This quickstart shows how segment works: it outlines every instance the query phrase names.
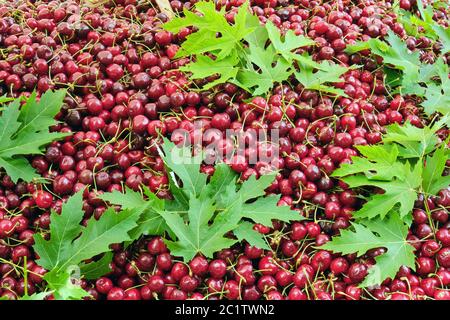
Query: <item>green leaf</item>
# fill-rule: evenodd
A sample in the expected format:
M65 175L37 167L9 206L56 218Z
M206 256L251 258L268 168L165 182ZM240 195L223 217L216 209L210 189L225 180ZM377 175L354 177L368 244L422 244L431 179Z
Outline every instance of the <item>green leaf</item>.
M343 82L340 78L343 74L349 70L348 68L335 64L331 63L328 61L324 61L319 64L317 72L313 72L313 68L304 65L299 72L295 72L296 79L303 85L305 89L314 90L342 96L346 96L343 90L328 86L326 83L330 83Z
M424 192L430 195L434 195L438 193L441 189L448 187L450 184L450 176L442 176L443 173L446 166L446 162L450 157L450 153L444 144L439 148L437 149L432 156L426 156L426 164L423 170L423 177L422 188Z
M287 222L295 220L299 221L304 219L303 216L299 215L298 212L291 210L289 206L276 206L281 196L271 195L270 196L258 198L257 200L253 202L242 206L242 215L246 218L251 219L256 222L266 226L272 226L272 220L279 220Z
M237 241L223 236L228 232L236 228L240 219L240 206L236 205L227 209L216 217L210 226L208 221L213 218L215 211L214 200L210 198L199 199L195 198L191 198L189 203L190 207L188 212L189 224L186 225L184 219L179 215L175 213L163 212L161 214L178 239L178 241L172 241L166 240L167 245L173 255L183 257L184 261L189 261L198 253L202 253L207 257L212 258L214 253L224 248L230 247Z
M426 126L423 128L417 128L408 122L402 125L396 123L386 127L386 133L383 137L383 142L388 143L396 143L400 145L398 156L406 159L417 158L421 158L432 151L439 140L435 134L444 124L447 118L443 118L440 122L436 122L432 127Z
M344 164L333 172L332 177L341 177L359 173L364 173L367 178L372 179L387 180L387 181L391 180L395 177L400 177L401 173L401 164L397 161L398 153L398 149L396 145L391 146L386 144L384 145L358 146L356 147L364 157L354 156L351 164Z
M147 205L147 202L143 198L140 192L136 192L126 186L125 188L125 192L123 193L119 191L115 190L111 192L98 195L98 198L102 200L116 205L120 205L124 209L130 209L130 210L143 207Z
M47 283L47 287L53 291L53 295L56 300L80 300L86 297L90 294L83 289L82 289L79 283L79 277L73 277L73 275L76 271L76 268L72 266L66 270L62 271L56 269L49 272L44 275L44 279Z
M220 163L215 166L215 170L205 190L209 197L213 199L216 199L218 207L222 208L226 206L223 202L222 197L227 191L227 187L234 186L234 192L236 189L235 184L236 186L237 175L226 163Z
M245 41L250 45L260 47L265 47L267 42L269 38L267 30L265 24L264 26L260 24L259 18L255 15L247 15L246 23L246 27L255 30L244 37Z
M34 300L43 300L50 295L51 295L52 292L41 292L37 293L33 293L32 295L24 295L18 300L29 300L27 301Z
M403 71L405 76L414 79L418 77L420 61L420 57L418 52L411 52L407 47L405 42L392 31L390 29L386 38L387 44L380 40L369 42L372 52L377 55L383 58L383 62Z
M0 119L0 149L1 149L8 145L8 141L14 134L19 128L21 124L18 120L19 114L20 100L16 99L6 108L2 112Z
M60 216L54 212L50 215L50 240L44 240L41 234L36 234L34 237L35 244L34 249L38 254L40 259L36 261L38 264L48 270L52 270L68 259L70 259L72 248L72 241L79 235L83 227L79 224L84 215L81 205L82 203L82 193L81 191L69 198L67 202L63 205Z
M409 163L406 163L403 167L403 177L400 179L398 178L391 181L385 181L371 180L363 175L348 176L341 179L352 188L364 186L373 186L383 189L385 193L371 196L361 209L354 213L354 216L360 218L373 218L377 216L383 218L399 203L399 211L401 218L405 218L410 213L414 206L414 203L417 198L417 190L422 182L422 168L421 164L416 165L414 169L411 172Z
M364 287L378 285L388 278L394 279L397 272L402 265L409 267L415 270L415 261L414 248L407 242L406 238L409 227L401 219L398 214L392 212L387 219L378 218L371 220L365 220L358 223L352 223L353 231L348 229L342 230L340 235L333 237L331 241L320 247L320 249L332 251L336 253L348 254L355 253L359 256L363 255L369 250L382 247L386 248L387 252L379 256L375 257L376 265L370 268L368 274L360 286Z
M71 255L68 260L61 264L61 268L69 266L72 264L77 265L83 261L99 254L110 251L109 246L116 243L121 243L130 239L128 232L136 227L140 212L136 211L127 210L117 213L111 208L103 213L99 220L97 220L93 217L89 220L86 227L78 238L74 240L70 251Z
M80 271L84 278L90 280L94 280L99 278L112 271L110 264L112 260L113 256L113 252L106 252L99 260L91 262L87 264L83 263L80 266Z
M240 7L235 17L235 22L232 26L226 21L224 8L220 11L216 10L214 1L202 1L195 4L195 9L202 15L198 15L186 9L184 11L184 17L177 17L166 23L162 26L167 30L173 32L178 32L181 28L193 26L197 28L197 31L187 36L176 56L179 57L194 55L198 55L207 52L213 52L219 60L226 58L234 52L242 49L240 41L255 30L247 27L247 17L249 9L248 2Z
M261 175L257 180L255 175L250 176L247 180L243 182L239 190L239 193L243 202L245 202L251 199L257 198L265 195L265 191L272 183L276 177L276 173L271 173L269 174Z
M285 35L283 39L282 38L279 30L269 19L265 25L270 40L277 53L282 55L286 61L292 61L292 51L295 49L306 46L310 46L315 45L315 41L303 36L296 36L293 30L288 30Z
M51 142L67 136L69 133L50 133L47 128L58 123L54 118L60 110L66 91L60 90L55 92L49 91L43 94L39 102L36 102L36 94L35 92L27 99L25 104L20 108L20 99L16 99L7 106L2 112L0 119L0 166L4 168L15 183L20 179L30 181L38 177L34 170L24 156L42 153L42 148Z
M26 158L6 158L4 159L0 157L0 165L8 174L11 178L11 180L15 182L21 179L27 181L31 181L34 179L39 177L34 168L31 166Z
M432 28L437 35L442 45L441 54L446 54L450 52L450 28L445 28L442 26L437 24L433 24Z
M265 49L261 47L250 46L249 49L248 59L258 68L251 67L239 71L237 75L237 81L243 88L252 91L253 95L261 95L267 93L274 85L274 83L280 83L288 79L292 72L291 70L291 66L285 59L276 59L276 54L274 46L270 45Z
M86 268L82 262L105 252L110 252L110 245L130 240L129 232L135 227L140 214L138 210L127 210L117 213L111 208L107 209L98 220L93 217L88 220L86 228L80 225L84 215L82 208L82 190L63 203L61 214L52 212L50 216L50 240L45 240L41 234L34 234L35 243L33 247L39 258L36 262L49 271L44 278L47 282L50 289L54 290L55 299L80 299L88 294L77 285L72 284L72 274L78 270L80 264Z
M64 88L56 91L47 91L43 94L38 103L36 100L36 94L34 91L32 94L26 101L26 102L22 107L20 112L19 121L23 124L17 135L20 135L25 132L30 133L38 132L45 128L45 129L57 123L54 118L60 110L67 92Z
M449 68L447 64L442 59L438 59L435 64L438 75L440 80L440 84L431 83L427 83L427 87L424 95L426 100L422 104L426 113L430 115L435 112L439 112L444 115L450 115L450 80L448 77L449 72Z
M121 206L122 210L136 210L142 213L141 214L136 227L129 232L132 241L143 235L163 235L166 228L164 221L158 212L163 210L165 203L154 194L146 187L143 187L145 195L149 198L147 200L143 199L142 194L127 187L125 187L125 193L114 191L110 193L105 193L98 196L99 198L112 204L119 205Z
M200 165L203 159L203 155L201 153L192 157L190 148L183 147L181 148L176 147L175 144L166 138L165 137L163 146L164 154L160 153L166 164L181 180L183 185L182 190L187 194L191 194L195 196L199 195L206 185L207 175L200 172Z
M179 68L182 72L190 72L191 74L190 79L201 79L206 78L213 75L219 75L220 77L213 81L208 83L201 88L206 90L211 88L221 83L225 83L231 79L235 78L239 69L237 66L239 62L237 55L234 54L221 60L216 61L207 56L203 55L198 55L195 62L192 62L186 65Z
M5 96L7 95L2 95L4 96L0 96L0 104L6 103L14 100L14 98L10 97Z
M253 224L246 221L242 221L237 228L233 230L234 235L236 236L239 241L247 241L250 245L258 248L267 250L271 250L270 246L267 243L264 237L264 235L258 232L253 229Z

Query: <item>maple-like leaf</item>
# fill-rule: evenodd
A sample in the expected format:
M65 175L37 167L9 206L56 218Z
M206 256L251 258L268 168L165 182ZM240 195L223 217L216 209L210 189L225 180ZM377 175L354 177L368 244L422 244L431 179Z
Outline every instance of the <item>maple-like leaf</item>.
M346 96L345 92L341 89L335 88L325 84L330 83L343 82L340 78L343 74L349 70L349 68L345 67L332 63L328 61L322 61L318 66L318 70L314 71L314 69L300 62L300 71L295 73L296 79L303 85L305 89L314 90L325 92L330 94L342 96Z
M260 233L253 229L254 224L247 221L241 221L237 228L233 230L233 233L241 243L244 240L258 248L267 250L271 250L270 246L267 243L263 234Z
M55 300L80 300L84 298L89 296L89 293L82 288L81 286L79 277L72 277L77 271L76 267L71 266L65 270L52 270L44 275L44 279L47 283L47 287L52 291L53 296Z
M180 49L177 53L176 57L180 57L192 55L198 55L206 52L210 52L215 54L218 60L222 59L242 48L241 41L244 37L251 33L254 29L247 26L247 16L249 13L249 8L248 3L243 4L239 9L235 17L234 25L230 25L225 17L225 6L219 11L216 10L214 1L202 1L195 4L195 10L201 14L199 15L184 8L184 17L177 17L166 23L163 26L166 30L177 33L181 28L194 26L199 30L189 35L182 44Z
M35 241L34 249L40 257L36 262L41 266L48 270L51 270L70 258L72 242L80 233L83 227L79 224L85 213L81 210L82 192L79 192L68 199L59 215L54 213L50 217L50 230L51 239L46 240L39 234L34 235Z
M251 15L247 15L246 20L246 27L254 31L245 36L244 40L250 45L260 47L266 47L266 44L269 39L269 36L267 30L266 25L262 25L259 19L256 15L252 14Z
M220 163L215 166L215 171L205 189L204 192L206 192L210 198L215 199L218 207L222 208L226 207L226 203L227 199L224 199L224 196L227 195L227 188L233 187L236 188L237 175L226 163Z
M428 83L425 92L424 96L426 100L421 104L424 108L425 112L430 115L435 112L439 112L444 115L450 115L450 86L449 71L449 67L442 59L438 59L438 60L435 64L440 81L440 84L432 83L433 82Z
M99 260L88 263L87 264L83 263L80 264L80 269L81 273L85 279L90 280L95 280L111 272L112 270L110 265L112 261L113 256L113 252L106 252Z
M237 240L232 239L225 237L226 233L236 228L241 218L240 206L239 202L221 212L213 219L216 209L213 199L205 197L199 198L190 198L188 216L189 222L187 225L183 218L177 213L162 212L161 214L178 239L177 241L165 241L168 247L173 255L183 257L185 261L189 261L198 253L202 253L207 257L212 258L214 253L222 249L231 247ZM214 220L210 225L210 220Z
M162 146L164 153L160 152L160 153L166 164L182 181L182 189L187 195L191 193L194 197L200 195L203 189L206 185L207 175L201 172L200 171L200 166L203 160L203 153L198 153L197 155L193 156L190 148L186 147L176 147L169 139L165 138Z
M142 186L144 193L148 199L144 199L142 194L126 187L123 193L116 190L110 193L104 193L98 196L101 199L109 203L121 206L122 210L136 210L141 213L136 227L129 232L132 241L143 235L162 235L167 228L163 219L158 212L164 210L165 202L161 199L160 199L146 187Z
M7 106L2 112L0 119L0 167L3 167L14 183L21 179L29 181L39 177L29 163L25 156L42 153L42 147L53 141L67 136L67 133L49 132L49 127L58 123L54 118L61 108L66 91L65 90L53 91L48 91L42 95L39 102L36 101L36 94L35 92L27 99L25 104L20 108L20 100L16 99Z
M297 36L293 30L288 30L284 36L284 37L281 36L280 31L269 19L265 25L268 33L268 36L274 48L277 53L282 55L286 61L293 61L293 50L302 47L315 45L315 41L304 36L298 35Z
M444 117L430 126L426 126L423 128L419 128L408 122L402 125L396 123L386 127L386 133L383 137L383 143L395 143L399 145L398 150L398 156L405 159L416 158L422 158L427 154L433 151L438 141L438 137L434 134L448 121L448 117Z
M190 63L186 65L179 68L182 71L191 73L190 79L203 79L213 75L219 75L219 77L213 81L206 84L201 88L206 90L211 88L221 83L225 83L231 79L235 78L239 69L237 66L239 62L239 60L236 54L233 54L219 61L214 60L209 57L205 55L197 55L196 61Z
M39 258L36 263L50 271L44 277L50 289L54 290L55 299L78 299L87 295L85 291L71 283L71 276L73 272L79 270L79 266L85 261L105 252L111 252L110 245L130 240L129 232L135 227L140 214L137 210L125 210L118 214L111 208L107 209L98 220L93 217L88 220L86 227L79 225L84 215L82 208L82 190L63 203L61 215L52 211L50 218L50 239L46 241L41 234L34 234L35 243L33 247Z
M383 145L360 146L356 147L363 157L357 156L352 157L352 164L344 164L333 172L332 177L341 177L359 173L364 173L367 178L372 179L387 180L387 181L391 180L395 177L398 177L402 174L401 169L401 165L397 160L397 158L399 153L396 145L392 145L382 144Z
M52 292L50 291L46 291L48 292L44 292L34 293L30 295L28 295L26 294L20 297L19 300L43 300L49 296Z
M167 243L173 254L183 257L186 262L200 252L210 258L217 251L231 246L237 240L224 236L241 226L238 230L238 239L243 240L242 230L246 227L241 225L244 218L270 225L273 219L287 221L303 219L297 212L293 211L288 207L277 207L280 196L274 196L264 197L265 191L275 179L275 174L262 175L258 180L254 175L240 185L236 184L237 174L230 169L225 163L221 163L216 166L215 171L208 184L201 188L201 193L188 192L189 201L187 215L180 212L165 210L159 212L174 235ZM183 186L181 190L188 186L196 185L191 181L197 181L200 168L196 166L186 170L180 170L174 171ZM174 163L174 151L180 150L172 143L165 141L163 159L167 163L169 172L179 165ZM254 233L244 238L252 245L261 246L261 237L257 237ZM186 164L191 162L199 156L192 156L190 150L185 150L183 158ZM172 158L168 162L166 158ZM166 204L171 202L166 200Z
M242 206L242 216L250 219L257 223L267 226L272 226L272 220L274 219L288 222L292 220L303 220L303 217L296 213L288 206L277 206L277 202L279 201L279 196L273 195L268 196L259 198L255 201L251 203L247 203Z
M411 52L407 47L406 43L390 29L386 38L387 43L380 40L371 42L371 49L373 53L383 58L383 62L391 65L398 69L402 70L404 74L404 78L409 78L410 80L417 79L421 62L419 52Z
M437 194L440 190L449 186L450 184L450 175L446 176L442 176L446 166L446 162L450 159L450 151L446 147L444 143L440 148L436 149L432 156L426 156L425 166L423 170L423 177L422 188L425 193L429 195L433 195Z
M401 266L407 266L415 271L415 262L414 247L408 243L406 239L408 232L409 226L405 224L396 212L393 212L385 219L378 218L370 220L364 220L357 223L352 223L352 230L349 229L341 230L340 235L333 237L331 241L320 247L320 249L332 251L336 253L347 254L355 253L359 256L363 255L369 250L382 247L387 249L387 252L375 257L376 264L369 268L368 274L360 286L365 287L378 285L388 278L394 279L396 274Z
M414 203L417 198L418 189L421 185L422 181L422 166L419 162L412 170L408 162L402 166L401 178L396 178L390 181L375 180L367 178L365 175L354 175L340 178L352 188L367 186L371 186L383 189L386 192L382 194L377 194L370 196L367 202L363 205L361 209L355 212L353 216L360 218L373 218L377 216L384 217L395 207L399 204L399 211L401 218L408 218L414 206Z
M446 28L436 23L432 27L432 28L438 37L438 40L441 42L442 46L441 50L440 50L442 54L446 54L450 52L450 28Z
M250 45L247 57L252 64L246 68L238 72L236 80L241 87L245 88L253 93L253 95L261 95L267 93L276 83L280 83L288 79L292 72L290 63L282 58L276 58L276 52L272 44L265 48Z

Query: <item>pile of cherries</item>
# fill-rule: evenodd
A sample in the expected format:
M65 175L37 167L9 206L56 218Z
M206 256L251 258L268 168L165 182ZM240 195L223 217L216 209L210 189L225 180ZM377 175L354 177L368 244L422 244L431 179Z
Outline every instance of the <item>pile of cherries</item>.
M391 1L350 0L252 0L251 7L262 23L270 20L284 32L289 29L314 39L318 45L310 52L316 60L332 60L348 65L358 64L363 67L347 72L338 86L349 96L336 99L296 86L278 85L266 98L252 96L230 83L205 91L194 90L202 81L192 84L178 68L187 63L188 59L173 59L180 44L193 30L185 28L175 35L161 29L161 25L169 18L148 4L141 5L135 0L116 0L96 8L80 5L79 1L35 0L32 5L6 1L0 8L0 93L12 96L29 95L35 88L39 93L58 88L70 88L57 119L61 122L51 130L73 133L69 137L49 145L44 154L29 159L32 165L48 183L13 183L5 173L0 173L0 296L14 299L43 290L45 286L42 276L47 271L36 264L33 249L33 235L49 229L51 211L61 212L62 203L75 192L84 189L84 223L91 217L99 218L108 206L97 197L100 193L121 190L126 186L137 191L142 184L162 198L170 198L167 173L155 147L161 142L160 133L176 141L184 138L172 132L182 128L195 140L194 121L210 133L202 137L205 146L215 141L226 154L234 145L225 135L225 130L279 129L279 157L273 162L280 172L268 192L282 195L279 205L289 205L309 219L289 224L274 221L272 226L255 225L255 229L270 238L272 251L261 250L243 243L217 253L212 261L199 255L187 264L171 255L161 237L146 237L124 250L121 244L113 245L114 255L111 273L94 281L82 281L82 285L94 299L125 300L177 299L318 300L345 299L450 299L450 222L447 215L450 205L450 188L441 190L438 196L418 199L413 213L414 221L407 239L416 247L416 271L402 266L395 279L387 279L379 286L363 289L358 286L384 248L372 250L362 257L354 255L339 256L316 248L350 225L352 213L363 204L358 194L330 176L333 170L358 153L354 146L379 143L385 125L408 121L419 127L427 123L414 98L400 95L390 96L385 88L383 71L369 55L344 53L346 46L360 40L385 36L389 29L403 37L411 50L419 50L423 61L433 61L441 48L425 37L409 37L393 12ZM248 157L259 150L248 148L244 157L233 157L229 164L244 179L264 173L267 163L249 164ZM220 0L217 5L229 10L226 16L230 23L243 0ZM176 13L193 6L194 0L185 2L174 0L170 4ZM435 12L435 19L448 27L448 17L444 10ZM400 0L400 8L414 11L415 0ZM210 175L215 171L213 165L202 165L201 170ZM437 132L442 141L448 136L448 129ZM268 144L257 146L269 153ZM24 281L24 263L29 271ZM433 212L429 218L424 207Z

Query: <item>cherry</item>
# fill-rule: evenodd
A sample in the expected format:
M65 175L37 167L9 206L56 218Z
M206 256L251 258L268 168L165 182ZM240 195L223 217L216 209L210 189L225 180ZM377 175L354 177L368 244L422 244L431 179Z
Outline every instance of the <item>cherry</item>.
M211 276L216 279L220 279L223 278L227 271L227 267L226 263L222 260L214 260L210 262L209 266L208 271Z
M39 208L46 209L50 208L53 202L53 197L49 192L43 191L36 191L33 195L33 197L35 201L36 204Z
M293 281L296 287L303 288L310 284L314 275L314 270L312 266L304 264L299 267L293 277Z
M99 293L104 294L108 294L111 290L113 287L113 283L110 279L105 277L102 277L95 281L95 288Z
M123 289L116 287L112 287L114 288L110 289L107 295L107 300L124 300L125 298L125 293Z

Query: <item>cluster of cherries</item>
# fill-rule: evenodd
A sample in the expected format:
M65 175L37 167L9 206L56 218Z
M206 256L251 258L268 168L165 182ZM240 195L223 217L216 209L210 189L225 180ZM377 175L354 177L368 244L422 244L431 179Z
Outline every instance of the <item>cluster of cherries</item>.
M388 94L383 80L384 75L370 55L345 53L346 46L357 41L386 35L389 29L404 37L410 50L419 50L424 61L433 61L441 48L426 38L408 37L402 24L398 22L389 1L251 0L251 7L262 23L271 20L283 32L290 30L314 39L317 44L310 52L316 60L334 60L346 65L362 65L360 69L349 70L335 86L344 90L348 97L331 98L297 85L278 85L267 98L253 97L230 83L199 92L191 84L178 68L190 59L173 59L180 44L193 30L186 28L175 35L160 28L169 18L148 5L141 5L135 0L119 0L94 8L83 6L77 1L54 0L16 6L14 0L0 6L0 94L29 95L35 88L39 93L58 88L70 88L57 119L61 122L51 130L73 133L69 137L49 145L44 154L30 159L32 165L49 184L15 183L3 172L0 178L0 295L11 299L43 290L45 270L36 264L37 257L33 251L33 235L49 229L51 211L60 212L62 203L76 191L85 190L83 203L84 223L93 216L98 219L108 207L97 195L128 187L136 191L144 184L161 198L170 198L167 173L157 151L163 135L177 142L187 137L176 135L176 129L184 129L192 140L196 140L196 125L209 134L200 137L205 146L214 142L225 155L233 149L233 142L225 136L225 130L275 129L279 131L278 157L270 164L280 171L267 192L281 194L279 205L287 205L301 212L308 220L288 224L274 221L272 226L255 225L255 229L269 237L272 251L264 251L244 243L217 253L213 261L198 255L187 264L170 255L161 237L146 237L124 250L120 244L113 246L114 256L110 273L94 281L82 280L81 285L96 299L122 300L127 299L274 299L304 300L311 299L450 299L450 223L447 218L450 205L450 189L442 189L437 196L418 199L413 213L414 222L407 239L416 247L416 271L403 267L394 279L388 279L377 287L362 289L358 286L384 248L372 250L362 257L351 255L342 256L316 249L351 224L352 214L362 203L357 193L341 182L330 177L332 171L358 154L354 146L379 143L386 124L409 122L419 127L426 123L414 98ZM263 174L269 163L260 161L255 164L248 161L252 154L260 152L271 153L268 143L245 149L245 155L230 158L229 164L243 180ZM231 23L242 0L220 0L217 5L228 9L226 17ZM196 1L184 2L175 0L170 2L174 12L191 7ZM400 0L400 8L412 10L415 4L409 0ZM443 11L437 11L434 18L444 24L448 18ZM201 170L211 176L214 166L203 164ZM442 129L437 133L443 141L448 135L448 130ZM25 265L28 275L24 281Z

